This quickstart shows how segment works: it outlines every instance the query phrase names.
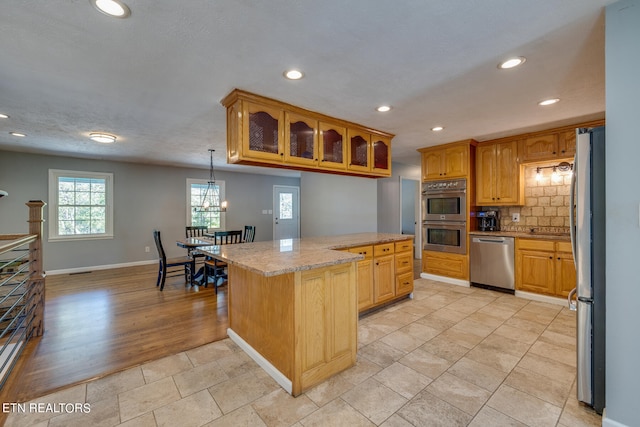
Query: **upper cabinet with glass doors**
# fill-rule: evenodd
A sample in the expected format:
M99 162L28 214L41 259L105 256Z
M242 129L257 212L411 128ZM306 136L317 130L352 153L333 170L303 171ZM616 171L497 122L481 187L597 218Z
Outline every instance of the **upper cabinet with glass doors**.
M235 89L220 102L227 108L227 163L233 163L294 169L319 172L371 177L387 177L391 175L391 141L394 135L362 126L257 95Z
M328 123L321 122L319 123L320 135L319 149L320 151L320 164L322 168L326 168L346 171L347 156L346 143L346 128Z
M286 117L285 136L286 143L285 150L285 162L292 164L299 164L305 166L317 166L318 162L318 121L293 113L286 112L285 117Z

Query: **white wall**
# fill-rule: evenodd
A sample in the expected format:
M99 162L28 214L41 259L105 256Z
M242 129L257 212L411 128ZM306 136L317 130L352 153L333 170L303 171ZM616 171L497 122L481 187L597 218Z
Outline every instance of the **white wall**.
M400 177L421 181L421 167L394 163L392 169L392 176L388 178L379 179L377 192L378 196L378 232L400 233L401 216L400 197L401 190ZM419 153L416 152L416 156L419 160Z
M158 227L162 232L164 245L168 256L184 255L184 250L175 246L175 239L183 238L186 221L186 178L208 179L208 169L195 169L40 155L0 151L0 187L8 192L10 196L0 199L0 234L27 232L27 208L24 203L31 199L48 200L48 169L57 169L106 172L114 172L114 238L106 240L91 240L67 242L47 242L48 225L45 221L44 259L45 270L62 270L154 260L157 256L151 230ZM271 240L273 231L271 215L261 215L262 209L272 209L273 184L300 186L300 179L220 171L216 171L216 178L225 183L229 208L226 214L226 229L239 229L246 225L256 225L256 240ZM144 246L150 246L151 252L144 253ZM45 220L48 218L48 207L45 207Z
M606 7L606 158L607 223L606 266L607 270L606 381L606 411L603 426L637 426L640 422L640 226L640 191L637 186L640 181L640 133L638 127L640 120L640 85L637 80L640 67L640 0L624 0Z
M377 232L377 179L315 173L303 172L300 179L301 195L301 237L344 234L362 232Z

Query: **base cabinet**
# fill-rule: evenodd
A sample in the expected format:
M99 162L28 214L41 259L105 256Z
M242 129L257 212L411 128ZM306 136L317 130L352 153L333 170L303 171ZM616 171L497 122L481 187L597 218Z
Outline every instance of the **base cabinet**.
M413 290L413 240L408 240L392 243L383 243L374 245L353 247L346 250L363 255L365 259L358 262L357 267L358 311L360 312L371 309L400 297L410 294Z
M357 289L358 293L357 297L358 305L358 312L373 306L374 301L373 294L373 287L372 285L374 281L373 268L373 245L350 248L348 250L349 252L356 253L364 256L365 260L358 261L357 266Z
M467 255L454 254L432 251L423 251L423 256L422 260L423 264L423 272L431 274L465 280L469 280L469 263Z
M576 286L576 272L571 251L571 246L569 242L564 242L536 239L526 239L518 238L516 242L516 290L536 293L560 297L567 297L570 291Z
M353 323L356 316L355 303L355 288L348 285L352 280L355 271L347 264L327 268L299 272L300 277L295 280L300 284L295 287L295 317L298 321L300 333L296 346L295 353L299 355L299 363L294 363L294 379L293 383L294 395L319 383L328 377L353 365L355 361L357 336Z
M229 334L233 339L240 340L244 350L249 349L265 360L279 372L277 376L287 382L293 396L297 396L306 390L355 364L357 347L356 266L355 262L267 277L236 265L229 265L230 286L228 292L229 322Z

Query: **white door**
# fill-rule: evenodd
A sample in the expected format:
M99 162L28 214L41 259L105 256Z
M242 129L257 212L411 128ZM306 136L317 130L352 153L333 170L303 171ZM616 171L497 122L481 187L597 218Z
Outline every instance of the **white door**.
M299 187L285 186L276 186L274 188L273 198L274 228L273 232L274 240L298 238L300 234L299 201Z

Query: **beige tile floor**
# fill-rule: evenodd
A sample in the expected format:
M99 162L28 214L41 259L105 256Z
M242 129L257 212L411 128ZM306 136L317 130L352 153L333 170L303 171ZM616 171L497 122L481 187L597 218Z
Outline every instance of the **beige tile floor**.
M359 323L359 349L357 365L295 398L287 394L232 342L227 339L139 366L113 375L49 395L27 404L25 414L15 410L8 416L7 426L287 426L475 426L599 426L602 420L593 411L578 404L575 398L575 315L562 306L536 302L482 289L460 287L419 278L415 283L414 297L362 318ZM30 413L31 403L42 404ZM75 409L75 403L89 405Z

